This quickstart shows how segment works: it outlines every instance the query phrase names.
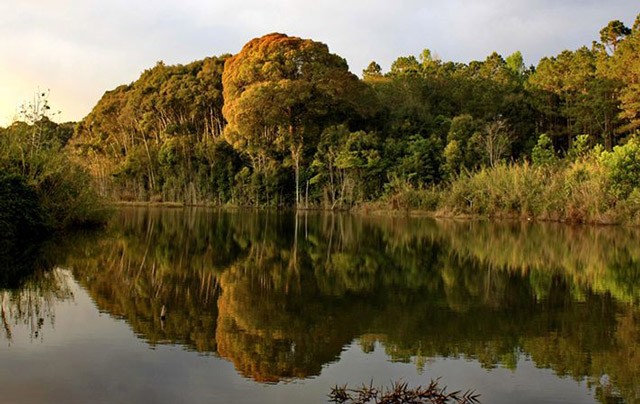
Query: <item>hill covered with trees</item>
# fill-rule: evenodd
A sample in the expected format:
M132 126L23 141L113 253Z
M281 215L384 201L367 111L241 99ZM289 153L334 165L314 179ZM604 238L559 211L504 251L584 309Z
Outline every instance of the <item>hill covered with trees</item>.
M348 209L357 206L438 210L450 213L531 216L581 221L613 221L636 216L640 179L635 173L640 151L634 137L640 127L640 17L631 29L614 20L601 30L599 42L541 60L537 66L525 66L520 51L506 57L493 53L484 60L465 63L442 61L426 49L418 56L399 56L386 73L374 61L357 77L349 71L346 61L320 42L274 33L249 41L238 54L208 58L185 65L168 66L161 62L146 71L134 82L106 92L90 114L77 124L69 146L78 161L85 165L98 181L100 193L117 200L177 201L192 204L252 206L287 206ZM583 194L591 197L587 204L580 202Z

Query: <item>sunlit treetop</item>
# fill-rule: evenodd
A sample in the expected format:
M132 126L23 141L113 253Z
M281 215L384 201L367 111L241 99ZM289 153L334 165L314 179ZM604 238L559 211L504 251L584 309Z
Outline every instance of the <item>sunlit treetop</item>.
M226 61L222 78L224 99L223 113L228 123L225 132L227 140L239 151L248 155L254 162L254 168L260 169L258 161L271 150L289 151L296 171L296 200L298 200L298 177L300 165L306 150L314 148L319 134L324 127L350 119L359 114L362 104L364 87L357 77L349 71L345 59L329 52L327 45L313 40L273 33L249 41L239 53Z

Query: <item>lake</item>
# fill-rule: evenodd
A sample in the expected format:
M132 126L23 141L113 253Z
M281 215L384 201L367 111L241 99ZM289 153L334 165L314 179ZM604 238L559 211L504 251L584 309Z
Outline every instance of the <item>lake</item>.
M203 209L157 209L131 208L119 210L106 230L75 234L33 249L3 252L1 270L10 275L0 278L1 319L0 336L0 403L233 403L326 402L332 386L389 385L398 379L416 387L436 378L449 391L475 389L483 403L537 403L640 402L640 232L635 229L586 227L512 222L442 221L425 218L362 217L344 214L227 212Z

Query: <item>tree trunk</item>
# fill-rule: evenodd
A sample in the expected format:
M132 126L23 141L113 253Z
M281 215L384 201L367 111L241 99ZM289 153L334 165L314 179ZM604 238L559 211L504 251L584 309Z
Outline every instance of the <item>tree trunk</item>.
M299 170L300 172L299 165L299 155L298 157L296 153L295 162L295 199L296 209L300 208L299 207L300 200L299 181Z
M309 182L307 179L306 183L306 187L305 202L305 209L308 209L308 200L309 186Z
M294 162L295 178L295 205L297 210L300 206L300 198L301 193L300 190L300 166L301 150L301 146L297 145L291 145L291 152L292 158Z

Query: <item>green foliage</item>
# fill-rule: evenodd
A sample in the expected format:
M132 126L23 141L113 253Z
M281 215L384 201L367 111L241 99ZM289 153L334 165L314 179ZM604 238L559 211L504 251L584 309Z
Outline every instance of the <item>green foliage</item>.
M97 193L92 185L93 180L83 167L71 161L65 149L61 148L60 143L57 139L44 136L31 136L40 130L36 124L31 125L19 122L0 132L0 166L4 175L7 209L3 220L14 221L19 224L24 219L25 229L34 229L34 236L40 234L45 229L64 229L72 226L98 224L105 220L107 213ZM58 133L56 124L43 117L38 122L45 120L47 125L53 127L51 133ZM23 203L24 213L16 211ZM18 236L27 235L22 233Z
M301 201L300 183L302 171L306 168L304 156L312 155L317 146L318 138L324 127L355 117L360 109L357 101L364 93L365 88L355 75L351 74L344 59L330 52L325 44L282 34L271 34L253 40L246 44L240 53L228 59L222 77L225 101L223 112L228 122L225 132L227 140L241 153L245 153L252 161L255 170L262 171L266 160L285 150L290 152L295 176L295 193L293 202L298 206Z
M520 51L516 51L511 55L507 57L505 61L507 66L512 73L518 77L522 77L526 72L526 68L523 57Z
M15 175L0 174L0 205L2 208L0 211L0 237L3 243L16 240L21 240L25 241L41 239L46 234L48 230L46 226L45 214L39 202L37 193L34 188L27 185L23 177Z
M541 134L536 145L533 149L531 155L533 164L537 166L548 166L552 165L556 163L557 159L551 138L545 134Z
M347 194L352 186L351 180L347 176L347 172L345 167L340 167L337 161L342 152L342 147L345 146L350 133L346 126L342 125L327 128L322 132L318 146L311 165L312 175L310 182L315 188L322 192L322 205L330 209L343 208Z
M404 178L414 186L419 187L436 184L440 182L442 178L442 167L443 148L439 137L435 135L425 138L419 135L416 135L409 138L406 145L406 154L400 161L396 170L402 178Z
M601 42L611 47L612 51L615 52L617 45L621 39L628 35L632 33L632 30L625 26L622 22L618 20L614 20L609 22L607 26L600 30L600 34Z
M542 59L535 72L529 79L529 86L534 96L534 102L543 115L543 130L551 136L565 138L565 148L570 147L570 139L579 134L588 134L598 138L610 149L613 140L614 130L619 124L618 112L620 101L615 95L621 87L622 81L611 79L611 59L601 47L596 46L591 49L583 47L575 51L564 51L556 57Z
M624 34L629 31L621 31L619 26L609 33L613 32L613 37L619 35L616 40L614 52L611 58L610 68L606 70L606 75L613 80L621 84L617 98L621 109L620 116L625 124L618 130L621 132L630 132L640 128L640 38L640 28L635 24L633 29L627 36L622 39L620 34Z
M578 135L572 144L567 155L568 159L573 161L586 158L589 154L591 150L589 135L584 134L582 135Z
M470 114L465 114L456 116L452 119L447 136L448 141L450 142L454 140L458 141L459 143L463 145L467 143L474 133L478 131L478 125Z
M381 152L378 137L374 134L361 131L351 133L347 136L346 141L342 144L336 157L335 164L336 168L345 171L345 180L348 184L347 195L348 206L360 201L371 199L377 197L382 185L382 180L381 176L383 169Z
M420 65L418 61L412 54L411 56L399 57L392 63L390 73L391 75L416 74L420 71Z
M633 136L625 145L617 146L611 152L607 152L602 155L603 162L608 169L608 175L611 185L611 189L614 196L620 199L625 199L636 189L640 188L640 140Z
M447 145L443 151L443 155L445 162L443 168L443 170L447 176L452 177L460 173L463 166L464 158L460 145L460 142L456 140L451 140Z
M456 146L451 146L453 149L448 150L448 156L445 148L445 158L449 166L448 170L458 172L463 168L470 170L475 170L483 163L482 138L480 130L480 123L469 114L457 115L452 119L447 136L449 144L455 141ZM455 155L460 153L460 157Z
M161 62L154 67L143 72L137 81L106 92L90 114L78 123L71 145L75 153L96 179L104 195L119 199L156 199L170 201L178 200L189 203L196 203L208 200L224 203L231 201L232 197L228 189L219 190L211 185L212 177L220 177L229 167L226 161L217 162L210 160L226 123L222 115L222 70L227 56L206 58L186 65L168 66ZM234 178L234 172L226 174L228 183Z
M367 68L363 70L362 76L364 80L373 79L382 77L382 70L379 64L374 61L372 61L367 67Z
M398 57L386 74L374 61L364 70L362 81L349 72L346 61L320 42L274 33L249 41L237 55L207 58L187 65L168 66L161 62L144 72L137 81L107 92L89 115L79 123L70 142L79 160L97 180L101 193L118 199L179 201L189 204L320 207L335 209L349 208L396 193L401 182L416 192L483 173L483 169L528 160L536 167L562 166L565 171L554 180L564 184L569 165L580 160L593 167L600 147L610 150L638 128L638 70L640 66L637 23L631 31L618 21L613 21L601 31L602 42L542 59L536 67L527 68L519 51L505 58L494 52L483 60L461 63L442 61L426 48L420 55ZM611 181L627 181L620 172L608 179L588 211L616 211L611 195L633 211L633 203L626 201L633 189L616 190ZM65 145L69 129L52 131L44 120L36 127L15 127L37 143L49 138ZM570 206L556 206L563 197L552 197L550 204L558 217L565 217L568 211L579 211Z

